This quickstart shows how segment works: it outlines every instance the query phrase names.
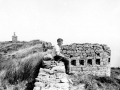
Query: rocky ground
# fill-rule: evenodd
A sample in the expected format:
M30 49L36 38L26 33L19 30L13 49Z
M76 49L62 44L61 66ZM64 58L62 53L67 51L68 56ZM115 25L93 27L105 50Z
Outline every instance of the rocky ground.
M76 86L73 84L72 79L69 74L68 76L65 72L65 69L63 63L61 62L56 66L55 66L51 69L40 69L38 76L36 79L36 81L34 85L35 85L34 90L85 90L84 88L84 84L83 84Z
M54 65L52 69L45 69L41 68L34 84L35 86L33 90L119 90L119 85L117 85L116 81L113 79L109 77L103 78L105 77L101 77L89 76L88 77L84 75L79 77L75 72L73 75L68 75L65 73L65 69L63 63L61 62L56 65Z
M90 75L80 75L76 73L75 73L72 75L66 75L65 73L65 69L63 63L59 63L56 67L53 63L53 68L51 69L42 69L42 67L39 71L39 63L42 57L45 50L44 49L48 49L46 47L44 48L43 47L40 41L31 41L29 42L19 42L15 44L11 42L6 42L0 43L0 90L33 90L33 86L34 88L34 90L120 90L120 68L111 68L111 76L109 77L102 77ZM36 77L36 82L35 80Z
M66 73L65 75L64 65L61 64L61 62L58 66L54 66L51 70L49 69L40 69L40 71L37 78L36 79L34 90L69 90L69 83Z

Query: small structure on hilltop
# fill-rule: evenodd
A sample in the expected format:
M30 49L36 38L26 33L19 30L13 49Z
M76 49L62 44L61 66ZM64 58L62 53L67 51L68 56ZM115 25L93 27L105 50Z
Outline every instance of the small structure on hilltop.
M64 45L62 48L61 54L62 52L66 57L70 58L70 72L76 72L82 74L90 74L100 76L110 76L111 71L110 64L110 60L111 52L110 48L103 44L92 44L88 43L80 44L74 43L70 45Z
M13 43L17 42L17 36L16 36L14 31L14 36L12 36L12 42L15 42Z

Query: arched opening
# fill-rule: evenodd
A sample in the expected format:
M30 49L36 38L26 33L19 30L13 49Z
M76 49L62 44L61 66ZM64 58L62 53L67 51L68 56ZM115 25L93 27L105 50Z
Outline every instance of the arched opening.
M88 59L87 63L88 65L92 65L92 59Z
M96 59L96 64L99 65L100 65L100 59Z
M110 63L110 58L108 58L108 62Z
M71 62L71 66L72 65L76 66L76 60L72 60Z
M80 65L84 65L84 60L79 60Z

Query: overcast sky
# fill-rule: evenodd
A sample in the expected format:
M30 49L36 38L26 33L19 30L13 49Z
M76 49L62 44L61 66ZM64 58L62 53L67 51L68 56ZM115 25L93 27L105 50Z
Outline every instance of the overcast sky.
M53 45L56 44L56 39L60 37L64 39L64 44L77 43L95 43L106 44L110 47L112 51L111 62L111 66L120 66L120 0L0 0L0 41L10 41L14 31L18 37L18 40L23 41L28 41L36 39L39 39L44 41L48 41L53 43Z

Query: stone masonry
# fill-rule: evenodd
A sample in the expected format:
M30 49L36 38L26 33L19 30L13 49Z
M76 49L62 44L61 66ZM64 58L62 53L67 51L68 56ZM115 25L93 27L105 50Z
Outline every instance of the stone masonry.
M69 90L69 82L67 76L65 72L64 64L62 62L60 63L56 66L56 65L51 69L53 70L49 69L41 68L37 78L36 77L36 81L34 85L35 85L34 89L32 90Z
M14 36L12 36L12 42L17 42L17 36L16 36L14 31Z
M70 59L70 72L73 72L83 74L90 74L100 76L110 76L110 69L111 71L110 64L110 60L111 52L110 48L103 44L94 44L86 43L82 44L74 43L70 45L63 45L61 52L62 53L67 57Z

